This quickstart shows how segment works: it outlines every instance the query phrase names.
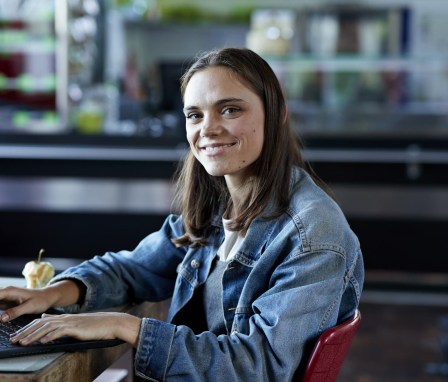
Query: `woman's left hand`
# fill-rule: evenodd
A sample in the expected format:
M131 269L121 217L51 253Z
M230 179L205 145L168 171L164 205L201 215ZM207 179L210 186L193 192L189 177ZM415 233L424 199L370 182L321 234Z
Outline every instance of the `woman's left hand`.
M35 320L12 335L10 339L12 343L18 343L22 345L28 345L37 341L43 343L47 343L64 336L69 336L81 340L110 339L120 339L136 347L137 345L141 319L137 317L124 313L112 312L100 312L96 313L53 315L43 314L41 318Z

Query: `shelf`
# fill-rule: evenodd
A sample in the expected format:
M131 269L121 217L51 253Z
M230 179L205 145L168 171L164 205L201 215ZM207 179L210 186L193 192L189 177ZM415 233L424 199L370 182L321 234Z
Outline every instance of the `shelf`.
M25 53L28 54L42 54L50 53L54 54L56 47L55 38L51 37L39 38L25 31L9 30L0 31L0 53L5 54Z
M32 25L45 23L51 23L54 17L54 15L53 14L43 15L19 15L15 15L10 17L0 16L0 24L22 23L25 24L32 24Z
M416 139L428 138L447 139L448 135L448 102L444 103L445 107L440 106L411 104L392 107L377 105L367 105L352 103L346 107L336 108L324 107L315 103L304 103L292 100L287 103L293 125L301 136L344 137L386 137L393 138L404 137Z
M393 107L389 107L379 103L375 104L363 103L356 104L356 112L350 111L343 107L339 108L335 108L325 107L315 102L303 102L295 100L290 100L288 103L288 111L293 114L316 115L325 113L330 114L338 114L342 113L347 114L364 114L369 117L374 116L417 116L422 115L439 116L448 118L448 102L408 102L405 104ZM349 106L352 108L353 104Z
M65 130L61 124L58 116L53 110L39 111L41 112L33 111L22 111L19 110L15 111L11 111L7 112L3 111L0 112L0 120L1 132L4 133L16 131L20 131L24 133L57 133Z
M0 0L0 7L1 11L0 18L0 24L15 24L20 23L27 24L50 23L54 20L55 14L55 3L60 0L40 0L36 1L10 0Z
M418 57L420 56L371 56L349 55L327 56L301 55L287 55L285 56L267 56L265 57L274 68L279 70L298 71L387 71L440 70L448 70L448 56Z
M24 74L16 78L9 78L4 76L0 73L0 92L6 90L16 90L27 94L38 93L54 93L56 90L56 77L54 74L43 76L35 76Z

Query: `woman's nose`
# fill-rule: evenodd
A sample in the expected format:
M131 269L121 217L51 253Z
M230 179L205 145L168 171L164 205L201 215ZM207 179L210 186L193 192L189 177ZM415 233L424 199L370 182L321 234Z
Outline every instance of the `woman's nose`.
M218 135L222 128L222 127L219 121L219 118L216 117L211 115L208 115L204 117L203 123L201 127L200 134L202 137Z

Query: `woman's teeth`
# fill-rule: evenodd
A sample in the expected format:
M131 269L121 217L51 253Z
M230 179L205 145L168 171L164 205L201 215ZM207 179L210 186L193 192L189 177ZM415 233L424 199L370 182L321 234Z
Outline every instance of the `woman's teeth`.
M231 147L232 145L233 144L228 144L226 145L217 146L211 147L213 146L208 146L204 148L205 150L206 151L211 152L222 148Z

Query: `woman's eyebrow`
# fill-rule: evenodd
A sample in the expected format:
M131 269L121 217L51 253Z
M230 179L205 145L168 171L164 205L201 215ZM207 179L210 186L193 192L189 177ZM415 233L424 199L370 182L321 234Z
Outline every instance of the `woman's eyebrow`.
M221 105L227 103L235 102L239 103L242 102L246 102L245 100L238 98L232 97L227 98L221 99L216 102L215 101L215 105Z
M192 105L190 106L185 106L183 109L184 112L192 110L196 110L199 108L197 107Z
M243 99L234 97L227 97L229 98L225 98L217 100L214 104L214 106L218 106L223 104L235 102L238 103L244 102L244 103L248 102ZM187 111L200 109L198 106L190 105L183 107L183 111Z

